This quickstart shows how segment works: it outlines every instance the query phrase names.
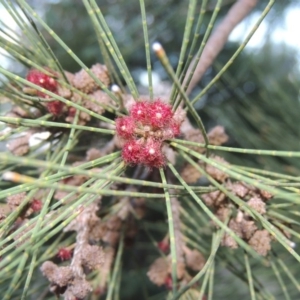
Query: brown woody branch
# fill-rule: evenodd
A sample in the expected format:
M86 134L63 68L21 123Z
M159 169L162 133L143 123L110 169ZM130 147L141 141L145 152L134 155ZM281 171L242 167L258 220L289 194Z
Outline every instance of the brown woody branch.
M230 9L225 17L214 31L208 40L196 68L193 76L187 90L188 95L194 88L201 79L206 71L212 64L219 53L223 48L228 39L229 35L236 26L239 23L248 15L257 4L258 0L237 0L236 2ZM184 80L184 85L195 63L195 57L190 65Z

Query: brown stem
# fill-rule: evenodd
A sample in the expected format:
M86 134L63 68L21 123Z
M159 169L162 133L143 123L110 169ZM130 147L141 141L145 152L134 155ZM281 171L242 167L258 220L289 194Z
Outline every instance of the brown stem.
M257 4L258 0L237 0L236 2L230 9L225 17L214 31L208 40L196 68L193 76L189 85L187 89L187 94L191 94L190 93L201 79L206 71L212 64L219 53L223 48L228 39L229 35L239 22L241 22L252 10ZM191 72L195 62L195 57L190 65L184 80L184 85L190 73Z

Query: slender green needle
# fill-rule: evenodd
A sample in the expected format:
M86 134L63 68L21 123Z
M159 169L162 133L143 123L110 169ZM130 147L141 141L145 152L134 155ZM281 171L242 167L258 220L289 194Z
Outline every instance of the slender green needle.
M248 254L246 253L244 253L245 264L246 268L247 276L249 285L249 289L251 298L251 300L256 300L255 291L253 283L253 279L251 270L251 266L249 260Z
M171 256L172 276L172 289L174 298L176 296L177 276L177 260L176 245L175 234L174 225L174 221L172 209L172 202L170 198L169 192L167 188L164 188L165 198L167 211L168 221L169 234L170 240ZM159 169L162 182L163 184L167 184L167 182L166 177L164 172L161 168Z

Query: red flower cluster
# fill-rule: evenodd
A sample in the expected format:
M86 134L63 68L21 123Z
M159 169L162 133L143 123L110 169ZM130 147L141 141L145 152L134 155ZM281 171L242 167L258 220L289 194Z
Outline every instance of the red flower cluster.
M30 82L35 84L51 92L56 93L57 91L58 85L56 80L40 71L35 69L31 69L28 73L26 77L26 79ZM47 103L47 107L48 111L54 115L60 115L62 111L64 104L65 103L56 100ZM37 91L37 95L42 98L47 98L48 96L44 93L40 91Z
M122 152L122 157L125 162L131 165L142 164L151 168L155 167L158 168L165 165L165 158L162 152L163 140L170 139L180 134L180 124L174 120L174 114L170 105L164 103L159 100L153 102L143 101L134 104L130 111L130 115L125 117L116 118L116 131L118 136L125 141Z

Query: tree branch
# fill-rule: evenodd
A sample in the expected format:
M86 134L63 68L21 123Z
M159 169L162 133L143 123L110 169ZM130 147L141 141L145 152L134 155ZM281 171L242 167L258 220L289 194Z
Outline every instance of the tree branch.
M257 4L258 0L238 0L230 9L225 17L214 31L208 40L196 68L193 76L189 85L187 89L187 94L191 94L190 93L201 79L206 71L212 64L219 53L223 48L228 39L229 35L236 26L239 23L248 15ZM195 57L190 65L184 80L184 85L188 77L194 66L195 62Z

